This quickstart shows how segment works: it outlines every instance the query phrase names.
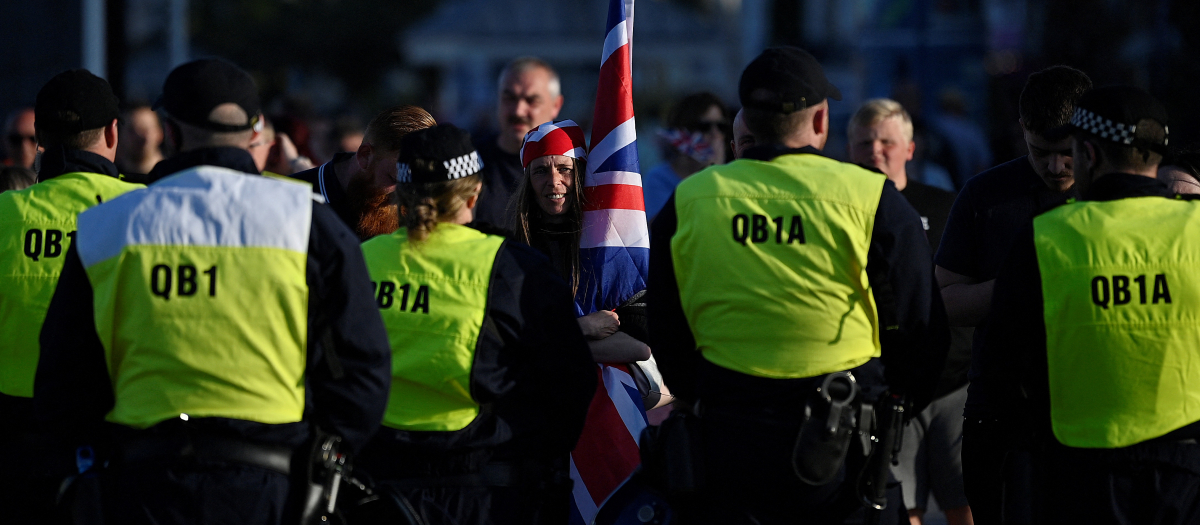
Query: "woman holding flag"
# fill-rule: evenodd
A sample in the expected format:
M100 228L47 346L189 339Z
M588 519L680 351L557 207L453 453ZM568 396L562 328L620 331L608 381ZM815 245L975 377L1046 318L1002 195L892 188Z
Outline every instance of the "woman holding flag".
M586 293L600 294L605 290L603 270L589 263L588 258L597 256L586 249L585 228L597 226L585 223L585 213L595 214L599 203L584 197L589 193L596 194L586 181L587 156L583 131L571 120L541 124L527 134L520 153L525 175L514 197L516 215L513 220L517 239L539 250L551 260L551 265L571 286L575 299L575 314L597 365L598 385L589 410L584 432L571 456L571 472L574 483L574 505L572 523L590 523L603 505L624 483L640 462L637 439L646 422L643 400L631 373L635 362L650 359L650 348L641 339L646 339L643 293L637 293L622 303L599 308L585 314L585 308L593 307ZM629 321L622 325L621 314Z
M638 162L632 98L631 44L633 29L633 0L609 0L590 146L586 148L582 131L571 121L544 124L527 134L521 157L527 174L516 198L522 201L517 222L521 238L547 252L563 274L569 276L575 296L575 308L581 326L593 339L588 343L597 362L593 371L598 379L582 433L569 459L573 486L571 525L594 523L601 508L625 485L640 464L638 439L648 424L641 394L627 364L649 356L649 347L628 334L638 335L631 321L639 315L617 314L624 308L645 309L640 299L646 287L649 256L649 238Z
M407 497L425 523L450 525L489 524L562 524L568 520L568 469L566 455L576 443L595 387L595 374L584 339L572 315L569 288L532 248L467 227L479 195L481 164L466 132L448 124L413 132L403 138L397 166L397 191L404 213L401 230L363 243L363 250L392 348L392 384L382 427L361 454L356 464L381 484Z
M583 226L584 178L586 152L582 129L570 119L555 123L549 122L536 127L527 134L520 153L525 176L515 196L516 208L515 228L517 239L537 249L549 258L557 273L571 285L573 295L577 296L581 282L590 280L592 275L582 275L579 246ZM594 360L599 363L627 363L649 359L651 350L645 343L632 336L628 332L645 337L644 327L627 327L620 332L621 323L618 313L612 310L599 310L583 316L582 306L575 304L580 328L588 339Z

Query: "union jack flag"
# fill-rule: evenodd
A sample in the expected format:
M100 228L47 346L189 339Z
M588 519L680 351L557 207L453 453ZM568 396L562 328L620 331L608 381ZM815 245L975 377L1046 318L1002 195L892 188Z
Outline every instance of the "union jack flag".
M648 271L649 240L636 143L635 121L632 101L631 54L633 0L610 0L610 6L593 121L585 188L586 199L581 240L581 267L584 275L576 298L584 314L603 309L612 310L645 288Z
M584 219L581 240L581 283L575 300L582 314L614 309L645 288L648 269L649 241L636 144L635 122L632 102L631 57L634 0L610 0L586 174ZM582 436L571 456L570 472L574 483L572 524L590 524L608 498L626 482L640 463L638 440L647 420L640 395L626 365L598 365L597 390L590 406Z

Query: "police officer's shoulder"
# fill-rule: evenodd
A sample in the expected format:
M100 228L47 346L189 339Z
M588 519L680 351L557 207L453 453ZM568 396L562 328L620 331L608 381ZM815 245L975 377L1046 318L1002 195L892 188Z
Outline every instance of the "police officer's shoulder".
M683 179L676 187L676 192L681 187L699 184L710 180L715 176L728 169L732 166L739 166L751 161L747 159L737 159L729 163L713 165L707 167Z
M273 180L277 180L295 184L300 184L311 189L313 185L311 182L301 179L293 178L292 176L284 175L269 171L264 171L260 174L266 178ZM319 202L324 202L323 197Z
M872 166L866 166L838 160L822 155L815 155L819 158L827 162L836 169L838 174L842 176L853 177L864 177L868 179L877 181L882 178L885 187L891 182L883 172L877 168Z
M1059 220L1067 214L1074 213L1082 210L1084 205L1088 201L1084 201L1074 198L1069 198L1062 202L1053 203L1035 211L1034 218L1035 221L1048 220Z
M844 164L850 164L858 167L864 170L875 173L875 174L880 175L887 176L878 167L860 164L856 164L847 162Z

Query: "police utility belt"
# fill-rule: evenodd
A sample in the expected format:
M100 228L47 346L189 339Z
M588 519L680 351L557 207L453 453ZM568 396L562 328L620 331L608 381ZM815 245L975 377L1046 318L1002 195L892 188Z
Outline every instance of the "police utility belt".
M829 373L807 400L792 454L793 471L799 480L813 486L824 485L834 480L846 461L853 442L858 440L864 461L854 462L863 467L857 472L847 473L846 481L855 481L863 504L878 511L886 507L885 493L890 465L898 453L906 403L902 396L885 393L874 404L861 399L859 385L850 371ZM701 455L699 419L736 421L757 420L770 424L779 424L774 420L725 407L709 407L698 401L692 412L676 411L659 427L649 427L642 437L643 464L660 489L672 494L694 493L703 485L704 467Z
M285 447L266 445L243 440L207 434L176 434L165 436L148 436L131 439L122 445L119 461L127 463L163 462L182 461L214 461L240 463L270 470L286 475L291 474L292 449Z

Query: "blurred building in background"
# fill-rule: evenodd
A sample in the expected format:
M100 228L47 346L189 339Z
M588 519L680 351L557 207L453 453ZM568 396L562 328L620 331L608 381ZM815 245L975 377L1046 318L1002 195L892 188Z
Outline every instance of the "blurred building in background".
M691 92L712 91L736 108L736 87L741 68L767 45L799 45L815 53L846 97L833 105L829 155L845 158L845 121L861 101L881 95L899 99L917 119L922 147L917 159L958 178L969 176L979 157L955 158L964 134L981 136L996 163L1022 154L1015 110L1020 89L1028 73L1058 62L1082 68L1100 85L1119 82L1143 86L1165 101L1172 114L1173 142L1197 138L1200 104L1194 94L1200 76L1200 3L1190 0L639 0L636 5L633 63L634 99L643 138L654 131L674 101ZM51 0L0 3L0 112L31 104L39 86L58 70L84 66L109 79L122 99L153 101L169 68L192 58L222 55L251 71L259 82L269 113L305 121L318 143L338 119L364 120L387 105L412 102L430 109L438 119L480 130L493 126L497 72L512 57L531 54L545 58L560 71L566 103L561 115L586 125L591 116L607 7L607 0L434 0L423 2L392 2L388 0ZM643 164L655 162L654 141L644 140ZM328 154L332 145L312 144L317 158Z

